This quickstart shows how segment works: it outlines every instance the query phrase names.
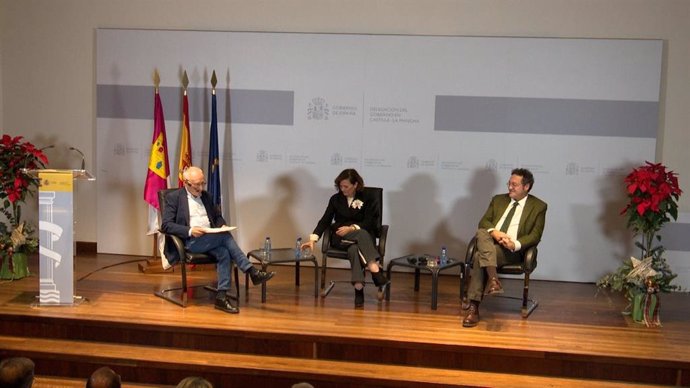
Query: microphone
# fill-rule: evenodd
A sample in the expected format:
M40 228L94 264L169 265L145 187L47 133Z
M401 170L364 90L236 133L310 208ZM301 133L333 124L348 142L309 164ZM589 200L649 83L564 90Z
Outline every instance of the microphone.
M82 159L81 164L81 170L85 170L85 157L83 152L78 149L74 147L69 147L69 150L74 151L75 151L80 154Z

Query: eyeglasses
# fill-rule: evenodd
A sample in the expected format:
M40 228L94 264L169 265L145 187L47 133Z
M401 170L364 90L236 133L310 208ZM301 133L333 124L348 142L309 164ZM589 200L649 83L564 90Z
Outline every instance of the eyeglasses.
M194 183L188 180L186 180L185 183L190 186L195 187L203 187L205 184L206 186L206 181L204 180L200 182Z
M507 186L511 188L516 188L524 185L521 183L519 183L507 182Z

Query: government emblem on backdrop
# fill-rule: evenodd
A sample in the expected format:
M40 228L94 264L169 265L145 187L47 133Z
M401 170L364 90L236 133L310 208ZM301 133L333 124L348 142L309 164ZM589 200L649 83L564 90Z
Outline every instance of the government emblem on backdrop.
M330 159L331 165L338 165L336 166L342 165L342 155L339 153L334 153L331 157Z
M565 175L579 175L579 164L574 162L569 162L566 166Z
M328 120L330 111L329 106L325 99L321 97L315 97L309 102L307 114L307 118L310 120Z
M256 155L256 161L259 162L267 162L268 160L268 152L264 150L259 150Z
M419 159L415 156L410 156L408 159L407 163L407 167L413 169L419 168Z

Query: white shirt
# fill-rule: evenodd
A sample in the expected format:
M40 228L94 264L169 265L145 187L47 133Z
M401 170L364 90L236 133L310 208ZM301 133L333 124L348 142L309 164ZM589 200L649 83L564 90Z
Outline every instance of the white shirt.
M517 234L519 226L520 221L526 201L528 196L525 197L518 201L517 200L518 205L515 209L515 212L511 220L506 234L509 235L515 244L515 251L519 251L521 249L521 245L517 238ZM499 229L503 223L513 205L517 201L511 200L510 204L506 209L501 217L496 224L496 227L493 229Z
M190 233L189 231L191 237L191 228L196 227L210 227L210 221L206 211L206 209L200 197L195 197L187 190L187 195L190 220L189 218Z

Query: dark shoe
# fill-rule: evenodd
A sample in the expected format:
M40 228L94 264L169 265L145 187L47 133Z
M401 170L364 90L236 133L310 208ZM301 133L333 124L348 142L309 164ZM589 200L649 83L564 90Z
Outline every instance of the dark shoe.
M275 272L270 272L260 271L258 270L250 274L251 282L252 280L253 285L258 285L271 279L275 274Z
M476 327L480 319L479 312L478 303L474 302L470 302L470 305L467 314L462 322L462 327Z
M383 270L378 270L380 271L372 274L372 279L374 283L378 288L377 293L377 297L378 301L383 301L385 294L386 288L390 284L390 280L383 274Z
M502 294L504 291L500 282L497 277L492 277L489 281L486 288L485 294L488 295L493 295Z
M375 273L371 272L373 283L374 281L375 286L380 287L384 287L389 284L389 281L385 275L384 275L382 270L379 270L379 271Z
M364 305L364 290L362 289L359 290L355 289L355 298L354 305L355 303L355 308L362 308Z
M239 308L233 306L229 298L225 298L221 299L216 299L214 308L228 313L235 314L239 313Z

